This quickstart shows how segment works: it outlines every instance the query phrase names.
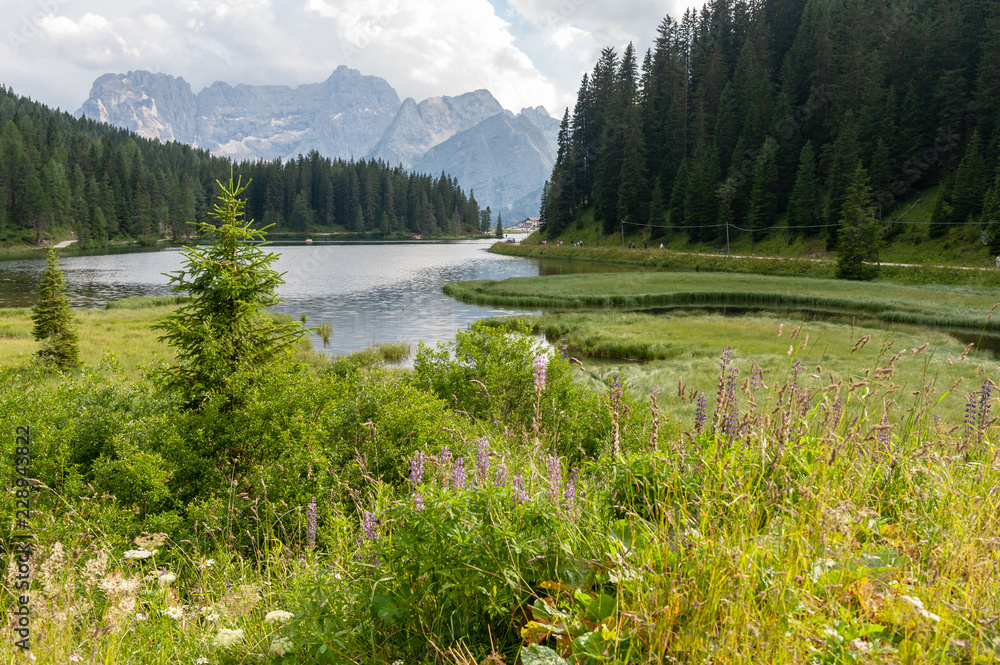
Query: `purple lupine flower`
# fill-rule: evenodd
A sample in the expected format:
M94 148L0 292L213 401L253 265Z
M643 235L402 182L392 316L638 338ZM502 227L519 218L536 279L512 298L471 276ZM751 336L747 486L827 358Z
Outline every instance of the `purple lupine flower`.
M364 511L363 516L363 538L365 542L375 542L378 537L378 521L376 511Z
M756 393L760 388L762 384L762 372L760 368L756 366L754 366L751 373L751 380L750 384L752 393Z
M317 528L317 504L315 496L313 496L308 504L307 515L306 547L310 548L315 547Z
M559 501L561 485L561 466L559 458L554 455L549 456L547 465L548 469L548 478L549 486L548 497L551 504L557 505Z
M480 482L482 483L486 481L488 477L490 462L490 446L488 440L484 437L477 439L476 460L477 473Z
M579 476L579 467L573 467L570 472L569 476L567 480L564 492L564 499L568 507L571 509L575 507L576 497L576 492Z
M505 462L501 461L499 465L494 470L494 486L501 488L506 486L508 477L508 469Z
M804 365L800 360L794 361L792 366L793 376L793 380L797 382L797 378L804 369Z
M513 482L514 498L517 505L522 505L527 502L528 498L524 485L524 478L520 473L513 476Z
M444 482L448 484L452 470L452 464L453 458L449 446L444 446L441 451L439 456L439 460L441 471L444 477Z
M730 347L726 347L723 349L723 353L720 360L721 370L724 372L728 366L730 360L732 348Z
M981 389L978 413L978 428L981 432L984 430L989 419L990 401L992 390L992 383L987 379L983 384Z
M424 471L425 457L423 451L417 451L410 463L410 482L415 486L422 484Z
M464 465L464 458L459 458L455 461L452 473L452 486L456 489L464 489L466 485L466 473Z
M424 500L420 493L418 491L414 496L414 509L417 511L421 511L425 509Z
M703 391L698 396L695 418L695 426L696 432L700 434L705 424L707 417L707 399Z
M546 383L546 375L548 359L546 354L542 353L537 355L534 360L534 365L535 369L534 374L534 386L536 393L540 393L544 391Z
M939 429L941 425L942 420L940 415L938 414L933 414L933 420L935 429Z
M609 399L612 404L612 406L616 412L619 410L622 398L623 398L623 383L620 375L615 375L609 388Z
M977 406L975 393L969 393L964 411L964 428L966 437L971 437L975 429L977 417Z

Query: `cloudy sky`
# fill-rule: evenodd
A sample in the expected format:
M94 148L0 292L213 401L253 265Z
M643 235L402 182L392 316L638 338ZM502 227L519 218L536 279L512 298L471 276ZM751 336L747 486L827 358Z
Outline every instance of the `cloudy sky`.
M385 78L403 98L458 94L480 88L488 88L506 108L516 111L525 106L544 105L553 116L572 103L582 73L591 69L602 46L622 47L632 40L642 51L651 44L656 26L667 13L677 17L690 2L681 0L288 0L0 0L0 82L41 102L73 112L86 100L93 80L104 73L144 69L184 77L196 92L214 82L295 85L325 80L339 64Z

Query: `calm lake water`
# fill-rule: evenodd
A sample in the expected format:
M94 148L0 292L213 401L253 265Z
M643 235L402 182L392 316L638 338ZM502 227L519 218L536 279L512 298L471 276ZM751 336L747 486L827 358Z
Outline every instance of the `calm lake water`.
M305 314L311 327L328 321L335 331L327 351L340 354L357 351L379 341L437 342L453 339L455 332L482 318L517 313L512 310L466 305L442 294L443 284L456 280L489 279L609 269L582 263L552 262L488 254L492 239L444 243L414 242L410 243L274 245L270 249L281 256L274 267L285 274L286 283L278 292L285 302L274 309L298 317ZM170 295L168 280L162 273L179 270L182 259L178 249L60 258L71 302L78 307L102 307L109 301L131 296ZM0 306L34 306L38 277L45 264L44 259L0 261ZM323 348L319 336L312 336L315 347Z

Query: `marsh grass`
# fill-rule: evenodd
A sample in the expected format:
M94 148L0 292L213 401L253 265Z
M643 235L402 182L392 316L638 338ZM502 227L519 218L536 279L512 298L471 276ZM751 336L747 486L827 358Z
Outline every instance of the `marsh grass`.
M557 309L601 308L706 307L805 311L838 316L860 316L888 323L903 323L928 327L1000 333L1000 320L989 316L991 308L996 302L996 293L988 288L905 285L885 282L862 283L837 280L711 273L648 273L555 275L542 277L511 278L500 282L488 281L453 282L445 286L445 293L463 301L479 305Z

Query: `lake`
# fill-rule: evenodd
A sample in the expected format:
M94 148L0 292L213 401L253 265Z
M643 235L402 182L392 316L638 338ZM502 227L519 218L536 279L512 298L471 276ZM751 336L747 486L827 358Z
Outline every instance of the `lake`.
M456 280L489 279L599 270L604 271L616 268L583 263L557 262L496 255L486 252L494 240L471 241L346 244L327 243L271 245L280 258L274 265L287 281L278 292L285 302L274 309L298 317L305 313L308 327L330 322L334 329L327 351L340 354L354 352L380 341L434 342L452 340L456 331L486 317L518 313L510 310L463 304L441 293L445 283ZM62 257L59 263L66 277L68 294L74 307L101 307L110 301L133 296L170 295L166 272L180 269L182 258L178 248L162 250ZM34 306L39 274L45 265L44 259L0 261L0 307ZM313 334L313 344L322 350L322 340Z

